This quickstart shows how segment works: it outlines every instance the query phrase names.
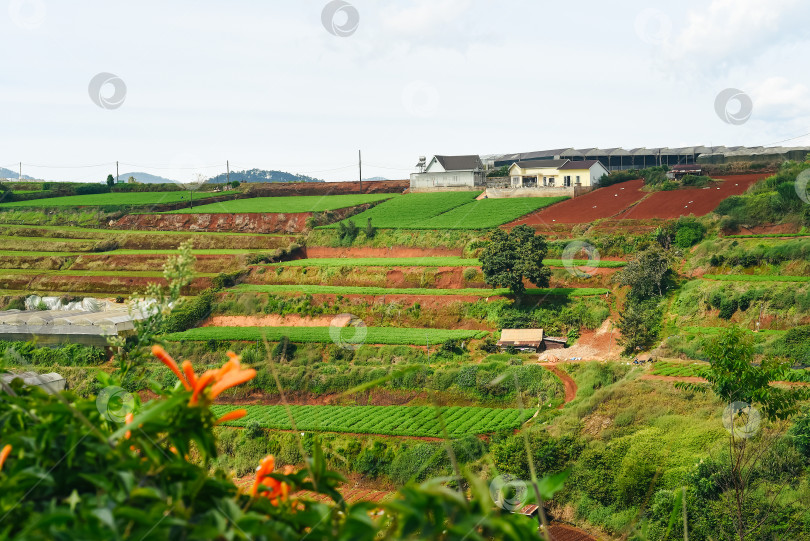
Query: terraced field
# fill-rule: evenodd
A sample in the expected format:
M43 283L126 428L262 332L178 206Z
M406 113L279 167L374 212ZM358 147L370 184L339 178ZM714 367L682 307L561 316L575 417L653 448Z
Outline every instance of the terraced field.
M311 196L265 197L247 198L196 206L192 209L182 209L167 213L297 213L306 212L320 212L356 206L363 204L386 200L396 196L392 194L347 194L345 195Z
M568 197L534 197L530 198L494 199L477 200L455 208L427 220L421 224L421 229L489 229L509 222L530 213L568 199Z
M423 229L423 223L429 219L473 201L481 192L441 192L439 193L415 193L399 195L372 208L348 219L352 221L359 227L365 226L369 217L374 226L380 228L405 229ZM331 224L323 228L336 228L338 224Z
M516 429L535 412L516 409L501 409L477 407L443 407L439 409L428 406L290 406L290 414L284 406L268 406L258 405L238 406L216 405L211 408L219 416L243 406L248 412L244 418L226 424L233 426L245 426L253 420L266 429L292 430L291 414L296 430L424 437L443 437L438 414L443 418L449 436L453 438Z
M810 282L810 276L791 276L769 275L730 275L726 274L722 275L714 274L703 275L703 279L721 281L757 282Z
M368 343L373 344L409 345L439 344L449 339L464 339L481 338L489 333L485 331L454 329L408 328L390 327L348 327L200 327L177 333L167 334L166 339L170 341L196 341L219 340L250 341L262 340L277 341L286 336L290 341L300 343L329 343L339 339L350 344Z
M0 203L0 208L29 207L35 207L39 208L48 207L115 206L134 206L173 203L190 200L190 196L188 191L170 191L168 192L145 192L109 193L58 197L41 199L30 201L23 201ZM211 197L236 194L236 191L214 193L200 192L194 195L194 201Z
M364 286L291 285L285 285L271 284L267 285L251 284L242 284L233 289L240 291L252 291L270 293L334 294L339 295L459 295L485 297L510 295L510 290L506 288L487 289L477 288L443 289L421 288L391 288ZM525 290L527 295L551 295L571 297L603 295L610 291L605 288L537 288Z
M359 266L368 267L378 266L383 267L413 266L420 267L455 267L480 266L480 261L475 258L465 258L452 256L440 257L379 257L357 258L318 258L293 260L270 264L270 266L299 267L331 267L350 266L355 267ZM604 268L618 268L626 265L625 261L606 261L590 262L586 260L575 259L568 262L576 266L590 266ZM544 259L542 264L553 267L563 267L565 262L561 259Z

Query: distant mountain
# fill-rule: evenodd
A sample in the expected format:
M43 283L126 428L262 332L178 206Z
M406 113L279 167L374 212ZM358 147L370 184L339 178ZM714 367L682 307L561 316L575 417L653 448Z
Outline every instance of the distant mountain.
M390 180L384 177L377 176L375 177L365 178L362 180L367 181L385 181Z
M163 177L143 172L133 172L129 173L120 174L119 178L122 182L126 182L130 177L134 177L138 183L160 184L165 183L176 183L177 181Z
M15 180L19 178L19 173L5 168L0 167L0 178L6 179L10 179ZM37 180L27 175L23 175L22 178L24 180Z
M325 182L322 180L304 175L294 174L283 171L252 169L244 171L232 171L230 174L230 180L242 183L293 182ZM223 173L208 179L206 183L225 183L227 179L226 174Z

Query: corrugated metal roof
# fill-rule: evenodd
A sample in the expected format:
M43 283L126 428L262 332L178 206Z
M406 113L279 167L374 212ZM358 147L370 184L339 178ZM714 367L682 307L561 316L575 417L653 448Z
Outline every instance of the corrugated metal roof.
M568 162L570 160L564 159L546 159L544 160L537 160L521 161L515 162L518 166L523 169L538 168L559 168Z
M501 332L501 341L526 342L542 341L544 336L543 329L503 329Z

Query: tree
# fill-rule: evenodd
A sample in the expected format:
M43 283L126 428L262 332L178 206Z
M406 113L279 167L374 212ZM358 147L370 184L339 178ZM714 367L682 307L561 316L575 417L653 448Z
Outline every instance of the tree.
M479 257L481 262L485 282L492 287L508 287L514 295L521 295L525 292L524 279L539 287L548 287L551 271L542 264L547 252L546 240L527 225L518 225L509 232L499 229L494 230L491 234Z
M757 465L777 440L774 434L762 434L759 429L760 415L757 406L762 412L763 421L783 421L798 413L799 401L808 397L806 388L785 388L772 386L770 382L787 380L789 372L789 364L772 358L764 358L759 365L754 364L753 337L743 329L734 326L725 330L705 348L705 352L711 365L704 375L708 384L677 383L676 387L699 392L711 391L729 405L724 412L723 420L730 434L728 441L729 470L721 488L732 492L731 504L735 530L740 541L744 541L747 536L754 535L771 513L769 509L764 510L764 517L750 523L748 500L754 495L761 480L757 474ZM774 505L775 496L768 505Z
M663 312L657 299L648 299L643 301L628 301L620 315L617 326L621 333L618 343L623 346L625 355L632 355L638 350L648 349L654 344L660 331Z
M365 231L366 237L370 239L373 238L376 234L376 229L372 224L372 222L370 216L367 220L367 225L366 223Z
M115 185L115 179L110 173L107 177L106 182L107 186L111 187Z
M137 184L137 181L134 176L130 176L127 181L128 184Z
M663 248L654 245L638 253L637 257L629 262L625 268L616 274L615 280L621 285L630 287L630 295L636 300L642 300L662 296L669 287L672 274L670 266L670 257Z

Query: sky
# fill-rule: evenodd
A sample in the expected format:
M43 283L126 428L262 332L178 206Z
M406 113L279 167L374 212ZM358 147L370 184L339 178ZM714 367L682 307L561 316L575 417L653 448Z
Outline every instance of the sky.
M363 177L407 178L421 155L516 153L553 148L690 146L695 145L810 145L810 32L810 3L799 0L570 1L560 2L469 0L233 1L0 0L0 166L43 179L102 182L120 161L120 173L142 171L186 182L223 173L228 160L232 170L263 168L306 174L332 181L357 179L357 150L363 153ZM738 99L717 110L716 97L731 87L751 100L750 114Z

